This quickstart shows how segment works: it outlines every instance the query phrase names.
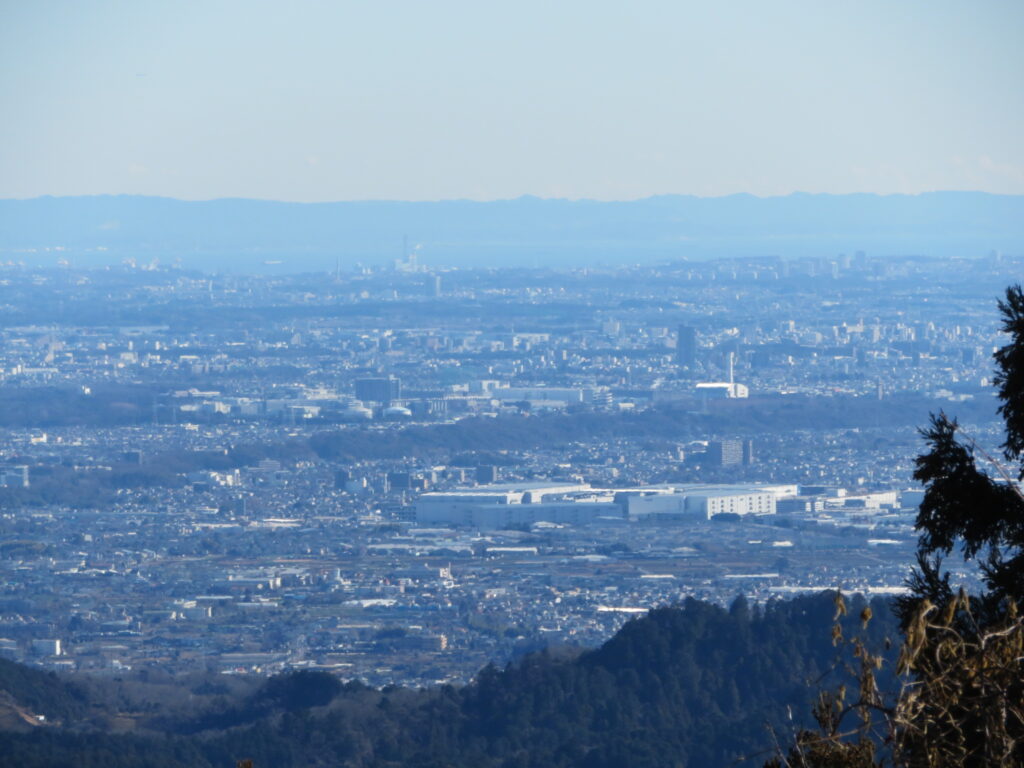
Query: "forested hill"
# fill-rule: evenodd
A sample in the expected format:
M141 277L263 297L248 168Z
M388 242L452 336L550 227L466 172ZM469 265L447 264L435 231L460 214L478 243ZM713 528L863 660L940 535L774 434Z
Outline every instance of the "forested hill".
M646 768L761 765L776 739L785 744L799 723L807 721L815 690L830 683L838 652L831 643L832 594L820 594L752 609L740 598L727 610L691 599L676 607L659 608L630 623L599 649L583 653L549 651L530 656L504 669L488 667L466 688L445 687L420 691L392 688L377 691L357 684L342 685L325 674L305 672L276 678L231 700L221 697L199 712L166 711L139 717L135 733L119 735L73 726L35 728L31 733L0 733L0 752L10 764L29 768L47 766L234 766L239 759L252 759L256 768L299 766L346 766L352 768L555 768ZM880 649L897 631L887 603L873 603L874 619L865 631L870 645ZM857 617L862 606L854 603L845 622L845 635L861 632ZM16 699L28 695L28 690L9 690ZM93 711L89 723L100 722Z

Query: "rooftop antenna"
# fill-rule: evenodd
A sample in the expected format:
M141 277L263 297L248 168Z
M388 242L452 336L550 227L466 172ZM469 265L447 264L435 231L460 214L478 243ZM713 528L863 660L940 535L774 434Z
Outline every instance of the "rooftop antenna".
M730 351L728 354L728 379L730 387L730 392L734 382L734 373L733 352Z

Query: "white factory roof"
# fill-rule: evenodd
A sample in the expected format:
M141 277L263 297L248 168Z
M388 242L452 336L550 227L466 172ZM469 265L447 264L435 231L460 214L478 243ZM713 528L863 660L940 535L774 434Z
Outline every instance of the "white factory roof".
M488 498L503 497L511 502L520 500L524 495L541 496L567 494L590 490L589 483L556 483L534 482L532 483L499 483L449 491L424 493L419 497L421 501L471 501Z

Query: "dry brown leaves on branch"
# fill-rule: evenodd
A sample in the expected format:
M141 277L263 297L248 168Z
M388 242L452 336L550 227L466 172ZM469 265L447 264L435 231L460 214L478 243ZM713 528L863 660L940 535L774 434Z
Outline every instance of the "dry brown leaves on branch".
M968 768L1024 766L1024 623L1015 605L1009 603L1003 623L979 629L975 622L968 597L963 591L941 609L924 599L906 632L896 669L903 683L891 704L885 703L876 683L875 673L883 664L882 657L871 653L858 638L845 641L837 623L833 628L833 642L847 644L858 663L850 670L858 681L857 699L849 702L846 685L833 692L821 692L813 712L819 731L801 730L787 754L778 754L765 768ZM836 620L847 611L844 600L837 595ZM872 616L866 611L860 615L864 627Z

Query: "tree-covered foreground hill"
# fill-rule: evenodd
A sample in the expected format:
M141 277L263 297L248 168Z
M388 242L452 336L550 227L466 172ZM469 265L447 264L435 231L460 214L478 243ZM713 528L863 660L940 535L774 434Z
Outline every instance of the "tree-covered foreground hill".
M503 669L485 667L470 686L417 690L391 688L376 690L352 683L344 685L323 673L303 672L272 679L231 698L222 697L204 711L148 713L130 735L97 729L97 710L110 704L95 702L89 720L68 718L60 725L0 734L0 762L7 765L33 766L234 766L238 760L251 759L255 767L318 766L456 768L677 766L684 767L761 764L776 743L786 741L802 723L798 713L808 712L818 683L834 683L838 652L829 634L834 611L833 594L819 594L752 608L740 597L728 610L694 600L657 610L630 622L600 648L585 653L548 651L529 656ZM898 631L889 606L876 600L866 641L881 649ZM8 675L8 694L28 705L31 688L17 688L22 677ZM853 605L848 632L860 632L856 617L863 606ZM81 699L81 685L75 685L75 702Z

